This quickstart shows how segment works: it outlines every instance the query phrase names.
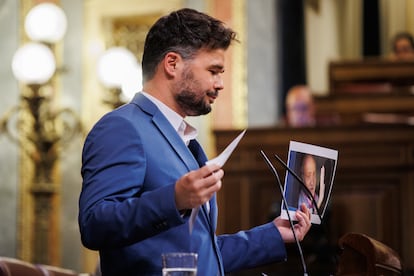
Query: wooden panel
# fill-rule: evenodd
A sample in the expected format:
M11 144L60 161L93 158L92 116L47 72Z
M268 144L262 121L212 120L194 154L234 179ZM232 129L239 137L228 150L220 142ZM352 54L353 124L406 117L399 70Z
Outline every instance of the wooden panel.
M321 97L315 97L315 109L317 113L318 120L323 126L325 121L338 123L342 125L354 125L368 122L365 116L370 113L402 115L409 116L414 116L414 94L410 94L333 94ZM400 123L404 123L403 119Z
M289 141L293 140L328 147L339 150L338 166L330 205L323 225L313 227L315 233L309 235L303 242L304 250L309 267L313 269L311 274L326 274L333 273L334 259L326 260L329 251L333 258L339 237L348 232L359 232L364 233L388 245L400 253L407 271L414 269L414 244L406 242L402 237L412 239L410 235L414 230L413 222L407 222L407 218L414 213L412 201L414 197L414 128L401 125L359 125L359 126L307 128L299 129L275 128L248 129L244 137L224 167L225 173L223 187L218 196L220 212L218 233L230 233L243 229L250 228L268 221L280 212L280 192L271 173L260 155L261 148L270 156L277 153L282 159L287 160ZM294 274L301 271L297 249L289 249L289 262L282 264L275 264L246 272L246 275L262 271ZM240 131L236 130L215 130L217 152L222 151ZM273 159L283 181L285 172L273 157ZM326 242L324 249L316 250L322 241Z
M363 60L355 60L333 61L329 64L329 69L330 92L335 94L340 93L374 93L407 92L414 83L414 61L395 61L383 59L365 59Z

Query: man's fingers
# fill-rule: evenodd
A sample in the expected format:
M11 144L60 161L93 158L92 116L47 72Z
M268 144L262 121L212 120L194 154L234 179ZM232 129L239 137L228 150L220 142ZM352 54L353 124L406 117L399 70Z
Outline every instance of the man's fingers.
M214 164L203 166L203 167L197 170L192 171L183 176L182 178L177 181L176 190L176 200L177 206L188 208L192 208L201 205L210 200L214 193L221 189L221 180L224 175L224 171L219 166Z
M218 165L214 164L209 164L204 166L198 170L203 176L203 177L207 177L213 174L221 169L222 168Z

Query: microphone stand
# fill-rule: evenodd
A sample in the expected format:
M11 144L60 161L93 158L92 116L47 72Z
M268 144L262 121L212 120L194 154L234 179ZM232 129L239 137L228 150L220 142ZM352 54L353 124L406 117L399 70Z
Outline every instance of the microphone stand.
M294 229L294 225L289 213L287 201L284 195L283 188L278 174L277 171L270 161L262 149L260 152L266 163L276 178L281 193L283 204L287 212L288 219L293 233L294 239L298 248L304 273L304 276L308 276L307 269L302 250L300 243L297 237Z
M307 196L311 199L313 204L315 205L315 209L319 218L321 222L322 229L321 227L321 229L326 235L328 232L327 228L326 230L326 225L322 223L322 216L320 210L317 205L316 201L312 194L306 186L302 179L282 160L277 154L274 155L279 162L288 172L294 176L294 177L300 184L305 190L307 194Z

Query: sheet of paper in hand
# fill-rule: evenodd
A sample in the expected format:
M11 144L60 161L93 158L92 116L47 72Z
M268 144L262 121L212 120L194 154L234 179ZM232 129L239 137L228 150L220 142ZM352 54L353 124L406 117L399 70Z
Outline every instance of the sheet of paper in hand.
M216 157L206 162L206 165L212 164L216 164L222 167L228 159L244 135L246 131L247 130L243 130L223 151L223 152ZM191 235L192 231L192 230L197 216L200 208L200 206L197 207L192 209L192 211L189 220L189 231Z
M244 135L246 131L247 130L244 130L225 148L221 154L214 158L206 162L206 165L212 164L216 164L220 166L223 166L230 156L231 154L237 146L240 141Z
M284 190L284 194L288 207L288 211L282 202L281 209L281 218L288 219L287 212L289 211L290 217L295 220L295 212L303 203L311 210L311 222L315 224L320 224L325 214L328 205L332 190L336 171L338 156L339 151L319 146L294 141L290 141L287 165L292 172L286 171Z

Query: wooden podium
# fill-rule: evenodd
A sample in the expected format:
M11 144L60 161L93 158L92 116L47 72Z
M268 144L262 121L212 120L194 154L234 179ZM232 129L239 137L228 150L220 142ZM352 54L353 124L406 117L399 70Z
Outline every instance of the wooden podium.
M269 156L276 154L286 161L290 140L297 141L339 150L338 164L331 198L322 226L312 226L317 235L310 234L303 242L304 252L310 274L326 274L335 272L335 251L340 237L349 232L363 233L389 246L400 254L405 271L414 271L414 186L414 127L405 125L383 125L362 124L351 126L336 126L294 129L288 128L268 128L248 129L244 137L224 167L225 173L222 190L218 193L219 215L218 233L230 233L253 227L271 220L279 211L281 196L272 174L260 155L262 149ZM293 246L288 246L288 262L258 268L254 273L269 272L287 273L293 275L302 273L297 249ZM221 152L240 132L240 130L215 130L215 134L217 152ZM275 165L283 182L286 171L273 159ZM326 264L320 258L331 258ZM246 275L253 273L249 271Z

